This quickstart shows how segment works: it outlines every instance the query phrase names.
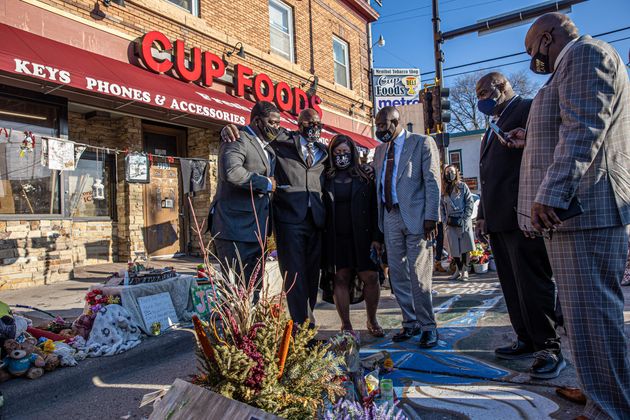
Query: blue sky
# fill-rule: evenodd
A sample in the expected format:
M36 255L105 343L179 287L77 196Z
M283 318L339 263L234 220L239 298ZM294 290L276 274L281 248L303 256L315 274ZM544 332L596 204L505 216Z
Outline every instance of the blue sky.
M373 41L383 34L387 44L383 47L374 46L374 67L417 67L423 72L434 71L431 12L431 0L383 0L383 7L373 5L383 17L372 25ZM442 45L446 60L444 64L444 68L495 57L524 51L524 38L530 23L482 36L473 33L447 41ZM471 24L479 20L521 8L538 4L544 0L439 0L442 32ZM630 26L630 0L590 0L573 6L569 15L580 29L580 33L593 35ZM488 67L500 63L507 63L529 59L526 54L519 56L444 72L445 76L452 74ZM611 43L619 51L622 58L627 64L630 39ZM529 62L501 67L506 74L529 68ZM605 36L599 38L608 41L630 37L630 29ZM546 76L537 76L530 72L533 79L541 83L546 80ZM445 77L445 86L455 81L456 77ZM422 80L431 79L433 75L425 75Z

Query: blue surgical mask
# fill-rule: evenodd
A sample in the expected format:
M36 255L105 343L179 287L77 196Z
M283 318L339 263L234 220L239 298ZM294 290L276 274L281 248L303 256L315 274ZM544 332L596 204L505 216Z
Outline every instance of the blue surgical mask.
M477 106L478 110L482 113L489 116L493 116L494 115L494 111L497 105L497 103L496 99L488 98L487 99L483 99L478 101Z

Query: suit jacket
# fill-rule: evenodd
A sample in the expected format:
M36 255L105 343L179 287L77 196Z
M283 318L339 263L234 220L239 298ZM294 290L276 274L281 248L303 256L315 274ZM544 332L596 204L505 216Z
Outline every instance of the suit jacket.
M372 265L370 261L370 249L373 241L383 243L383 237L378 225L378 215L376 195L376 189L373 181L366 182L358 178L352 178L352 199L350 203L352 218L346 222L352 225L352 230L356 261L357 267L368 267ZM334 179L326 178L324 189L324 201L326 209L326 224L323 234L323 240L324 246L322 254L323 260L323 269L333 273L337 271L335 265L336 243L336 229L335 196Z
M260 226L260 232L263 236L267 234L267 227L270 223L270 195L268 191L268 177L273 176L275 165L275 153L269 145L266 149L270 156L269 160L256 138L243 126L240 130L240 139L231 143L222 142L219 149L218 170L218 187L211 206L212 234L220 239L247 242L258 242L257 234Z
M485 220L487 230L491 233L515 230L519 229L515 210L518 201L519 177L523 149L512 149L502 145L497 136L492 130L488 129L482 139L479 166L481 194L477 218ZM525 128L532 100L515 97L503 112L497 122L498 126L506 133L516 128Z
M314 145L323 152L320 159L311 168L307 167L301 147L299 133L282 130L278 138L271 143L277 158L275 177L278 186L287 186L287 188L277 188L273 200L274 220L280 223L298 224L303 222L306 218L310 201L313 218L317 228L323 228L325 223L325 210L322 198L322 187L325 180L325 170L328 164L328 154L325 145L318 142Z
M625 65L615 49L605 42L584 35L569 49L546 85L542 87L533 101L527 126L527 136L521 168L518 208L521 213L530 214L532 204L536 202L548 206L566 209L574 195L579 198L584 208L583 215L564 221L559 230L579 230L617 226L630 224L630 85ZM532 228L529 219L519 215L519 224Z
M396 189L401 216L405 225L411 234L421 234L425 231L423 225L425 220L439 221L440 207L440 182L439 153L434 140L428 136L406 132L406 136L398 165L396 181ZM379 228L383 231L383 216L385 209L382 197L382 189L381 178L389 142L378 146L375 152L374 163L376 178Z

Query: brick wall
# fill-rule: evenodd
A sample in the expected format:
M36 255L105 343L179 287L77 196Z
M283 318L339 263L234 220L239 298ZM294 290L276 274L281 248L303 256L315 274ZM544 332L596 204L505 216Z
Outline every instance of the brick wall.
M89 15L94 7L94 0L29 0L29 2L81 17L91 25L106 28L117 33L123 33L130 39L136 38L151 30L161 30L171 39L183 39L188 47L195 46L218 54L231 49L238 42L243 42L247 56L244 60L234 55L229 58L230 68L236 63L248 64L256 72L265 72L277 81L286 81L291 86L299 86L307 81L313 69L321 80L317 94L323 99L325 107L344 115L349 115L350 106L362 99L369 105L369 67L366 20L350 8L343 0L282 0L294 10L295 63L271 53L270 45L268 0L200 0L200 16L196 17L165 0L127 0L123 8L113 3L108 7L101 6L107 17L97 22ZM332 38L334 34L349 43L351 90L334 83ZM355 111L353 117L369 123L370 108ZM97 46L90 46L98 43L97 39L87 42L77 39L86 48L101 51ZM54 37L55 29L46 28L45 35ZM310 42L311 35L313 39L312 61ZM310 20L309 9L312 9L312 24ZM42 32L41 28L26 28Z
M217 157L219 145L219 138L221 126L215 128L207 129L196 129L192 128L188 130L188 156L200 158L209 159L210 163L207 173L207 190L199 193L197 193L192 199L194 211L200 226L207 217L209 211L211 200L216 190L217 178ZM194 229L195 224L191 217L190 224L190 228L188 234L191 239L191 248L190 250L193 255L200 255L201 251L198 236ZM208 234L203 236L206 244L209 240L211 235ZM189 204L185 200L184 205L188 210Z

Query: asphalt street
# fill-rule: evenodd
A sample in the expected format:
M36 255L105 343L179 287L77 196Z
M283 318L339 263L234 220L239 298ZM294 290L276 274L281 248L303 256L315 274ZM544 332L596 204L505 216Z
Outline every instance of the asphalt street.
M493 349L514 339L495 272L482 275L473 275L468 282L450 281L443 275L434 277L434 301L441 338L439 346L429 351L419 349L414 339L402 345L391 342L390 338L400 327L401 317L395 299L388 290L383 290L377 318L388 335L382 339L374 339L365 332L365 311L363 303L352 306L351 317L355 329L360 330L363 351L386 349L394 354L397 365L403 367L394 376L402 386L397 391L404 407L413 419L421 418L425 420L475 418L500 418L492 414L501 414L502 420L514 418L541 418L572 419L581 413L581 407L557 398L549 384L577 385L566 336L562 335L564 352L570 364L560 377L546 383L531 383L527 374L530 361L497 361L493 355ZM191 330L182 329L168 332L157 338L145 337L141 345L118 356L85 359L77 367L59 369L36 380L16 379L0 385L5 401L0 413L1 419L146 419L152 410L151 406L138 408L143 395L171 384L175 378L186 379L196 372L194 335ZM64 314L80 312L85 289L95 282L91 279L57 285L53 288L29 291L35 302L56 313L65 308ZM314 314L320 329L320 338L326 338L338 331L340 326L334 305L320 302ZM460 372L478 374L498 381L472 381L458 376ZM24 301L24 292L2 294L7 302ZM413 372L413 369L450 372L448 376ZM112 270L93 267L96 277ZM626 326L630 328L630 318L626 305ZM61 298L50 299L51 295Z

